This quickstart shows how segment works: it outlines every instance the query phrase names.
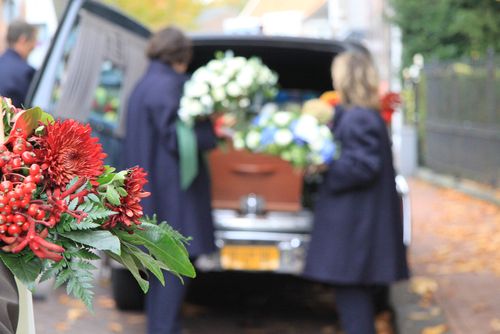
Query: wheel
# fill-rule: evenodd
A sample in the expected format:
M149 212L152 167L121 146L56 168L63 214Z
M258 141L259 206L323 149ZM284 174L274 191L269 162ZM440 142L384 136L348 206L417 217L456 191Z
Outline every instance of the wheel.
M137 282L128 270L121 268L111 268L111 273L112 295L118 309L123 310L143 310L144 308L145 296Z

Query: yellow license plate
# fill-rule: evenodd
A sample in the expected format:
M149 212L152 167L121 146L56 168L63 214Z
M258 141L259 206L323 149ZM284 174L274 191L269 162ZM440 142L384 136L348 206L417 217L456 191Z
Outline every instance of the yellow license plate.
M280 262L280 253L277 247L273 246L262 246L240 245L227 245L222 248L220 252L221 256L221 265L223 269L240 270L252 270L261 271L278 269Z

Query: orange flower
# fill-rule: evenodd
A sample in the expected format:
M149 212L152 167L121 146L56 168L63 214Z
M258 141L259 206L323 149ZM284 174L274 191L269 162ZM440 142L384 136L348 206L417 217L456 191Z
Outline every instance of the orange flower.
M329 104L334 107L340 103L340 97L338 93L339 92L333 91L326 91L328 92L324 92L320 97L320 101L321 100Z

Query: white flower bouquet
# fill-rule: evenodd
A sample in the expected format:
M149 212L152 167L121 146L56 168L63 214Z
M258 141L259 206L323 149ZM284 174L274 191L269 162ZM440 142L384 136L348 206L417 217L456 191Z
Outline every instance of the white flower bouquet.
M278 110L277 106L273 104L267 104L262 110L253 120L250 126L244 131L237 131L233 137L233 145L235 149L246 149L252 152L265 153L278 156L284 160L288 161L295 166L301 168L311 165L315 165L327 164L333 160L336 152L336 146L334 142L332 133L328 127L320 123L317 118L312 115L296 112Z
M211 115L214 111L235 111L248 109L256 97L272 98L276 95L278 78L276 74L265 65L256 57L247 58L236 56L230 51L218 52L215 58L195 71L190 79L184 86L184 93L180 103L179 118L190 125L195 118Z

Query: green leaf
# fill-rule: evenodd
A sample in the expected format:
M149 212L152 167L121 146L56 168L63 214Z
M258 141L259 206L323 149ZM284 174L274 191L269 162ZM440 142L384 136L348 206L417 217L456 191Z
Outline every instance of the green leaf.
M28 109L19 113L11 130L9 137L6 141L10 141L18 128L28 135L32 133L38 126L40 122L47 124L47 123L55 121L53 117L38 107L33 107L35 108Z
M42 270L42 262L39 258L26 255L5 253L0 250L0 257L7 268L11 271L14 276L27 286L30 287L34 286L36 280Z
M116 189L120 196L120 197L124 197L128 195L128 194L124 188L122 187L117 187Z
M87 260L100 260L100 256L96 254L90 250L83 248L81 250L80 248L77 252L70 254L74 257L75 257Z
M180 232L173 229L172 226L168 225L167 222L162 222L157 226L159 227L171 236L179 246L179 247L185 251L187 257L189 257L189 254L185 246L191 239L190 237L186 237L181 234Z
M64 237L70 239L74 241L94 248L100 250L108 250L118 255L120 255L121 250L120 245L120 240L114 235L108 231L101 230L99 231L80 231L64 232L60 234Z
M130 254L138 259L140 263L154 275L160 281L162 285L166 285L165 284L164 276L160 265L158 261L154 259L154 258L137 247L129 244L125 244L122 246L122 250L124 246Z
M87 230L96 228L100 227L100 225L96 223L95 223L88 219L84 219L79 223L75 220L71 221L68 225L69 226L71 230Z
M131 273L136 280L145 294L149 288L149 282L140 275L139 269L131 254L126 251L122 251L121 257L114 254L107 252L109 256L125 266Z
M58 288L59 287L69 280L72 274L72 271L67 267L66 267L57 274L55 280L54 288Z
M98 183L102 185L111 182L115 174L114 172L116 169L107 165L106 164L104 173L97 179Z
M107 186L106 195L106 199L112 204L117 206L120 205L120 197L118 193L114 187L110 185Z
M63 269L65 265L65 261L60 261L58 262L53 262L47 266L47 267L42 273L42 274L39 279L39 282L43 282L51 278L56 277L57 274Z
M115 181L118 182L119 184L123 184L124 180L125 180L127 175L129 172L128 170L124 170L115 174L112 180L114 183Z
M98 203L100 203L100 200L98 196L93 193L91 193L86 196L92 201Z
M64 274L64 278L67 282L66 289L67 293L70 294L83 301L89 310L92 310L92 303L94 292L92 291L94 278L92 272L96 267L88 262L80 259L72 258L72 260L68 262L68 268L63 271L59 276Z
M68 209L72 211L74 211L76 208L78 204L79 200L78 196L77 198L76 196L70 203L68 206Z
M137 245L146 247L156 259L168 267L172 271L188 277L195 277L196 275L194 268L190 261L185 248L184 245L174 238L171 233L160 227L153 224L143 223L140 230L136 229L131 235L127 232L116 229L113 231L119 236L121 240Z

